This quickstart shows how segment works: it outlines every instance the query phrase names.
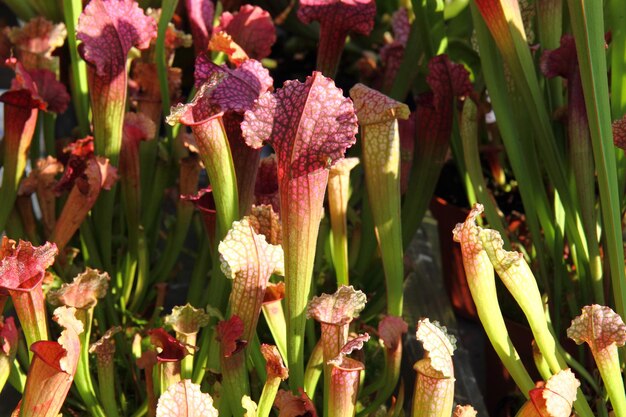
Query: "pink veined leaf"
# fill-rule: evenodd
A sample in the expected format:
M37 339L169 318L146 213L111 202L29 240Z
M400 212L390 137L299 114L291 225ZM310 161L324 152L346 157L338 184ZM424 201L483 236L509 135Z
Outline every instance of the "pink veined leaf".
M294 80L285 82L284 86L273 93L266 92L259 97L252 110L246 112L241 127L246 143L254 148L260 148L266 140L270 143L277 154L279 181L296 178L330 166L343 157L346 149L355 143L355 135L357 131L357 120L351 100L344 97L341 90L335 87L333 80L315 71L304 83Z
M241 318L244 324L243 340L251 340L254 335L268 280L273 273L283 274L284 264L282 247L267 243L264 235L260 235L255 232L247 216L240 221L235 222L218 248L222 272L229 278L234 280L229 304L232 314Z
M244 331L244 324L241 318L235 315L234 315L229 319L218 323L216 327L217 337L222 346L222 355L227 358L232 356L243 349L247 345L247 341L240 339Z
M152 344L161 350L157 355L157 360L160 362L172 362L179 361L189 354L188 346L182 343L177 340L162 328L156 328L148 331L150 338Z
M580 383L570 369L565 369L550 377L547 383L541 383L541 386L530 391L530 400L539 416L546 417L569 417L572 411L572 407L577 395L577 390L580 385Z
M379 336L383 341L386 349L395 350L402 340L402 335L408 331L408 325L402 318L394 316L386 316L379 322L378 329Z
M429 63L429 74L426 79L433 93L432 100L432 104L436 110L442 110L447 108L453 97L463 97L468 95L472 92L473 88L469 79L469 74L463 65L454 63L449 59L447 55L440 55L431 59Z
M32 243L20 240L16 249L7 254L0 262L0 289L14 290L26 290L34 287L43 281L45 270L52 265L58 252L55 244L48 242L41 246L34 247Z
M88 309L94 307L97 303L98 299L102 298L106 295L110 278L108 273L89 268L87 268L84 272L77 275L74 279L72 283L65 283L57 290L50 291L48 294L48 301L53 305L63 305L80 309Z
M366 302L366 296L362 291L356 290L351 286L342 286L333 294L323 294L318 297L314 297L309 303L307 310L307 319L312 317L319 322L337 324L346 324L355 319L365 306Z
M603 350L613 344L617 346L623 346L626 342L626 326L620 316L607 306L593 305L583 307L582 314L574 319L567 331L568 337L578 344L588 343L594 354Z
M219 105L222 111L233 111L241 113L252 108L253 103L260 95L272 88L273 82L268 70L259 62L255 60L248 60L236 69L230 69L224 65L219 66L210 61L206 54L201 54L196 60L195 71L194 75L196 87L199 87L206 82L220 74L220 80L207 98L211 103Z
M142 49L148 48L151 40L156 36L156 23L153 18L146 16L135 0L91 0L79 18L77 28L77 38L83 42L82 55L88 62L95 66L97 74L101 76L114 75L125 71L127 54L133 46Z
M384 123L393 121L397 119L408 119L410 112L408 106L362 84L356 84L349 92L355 103L355 109L361 126Z
M361 350L366 342L369 341L370 337L368 333L363 333L365 334L360 334L355 337L351 339L344 345L339 353L339 357L341 357L352 354L356 350ZM328 361L330 362L335 361L334 360Z
M410 32L410 23L407 8L401 7L393 13L391 20L391 26L393 31L394 37L394 41L406 46Z
M437 322L430 322L428 318L419 320L416 335L416 339L422 342L424 349L428 354L430 361L430 366L436 371L441 373L445 376L452 376L453 372L452 357L456 342L454 336L448 334L446 328L442 326Z
M197 56L203 53L207 50L213 26L214 5L212 0L185 0L185 5L193 39L194 49Z
M261 344L261 352L263 356L266 361L266 370L268 375L268 379L275 378L279 378L284 381L289 377L288 370L285 366L282 358L276 346L275 345Z
M213 405L213 399L209 394L201 392L199 385L195 384L190 380L184 380L170 386L159 398L156 413L156 417L218 417L218 412Z
M234 41L244 49L249 57L255 59L260 60L270 55L272 46L276 40L276 31L271 17L268 12L257 6L247 4L242 6L237 13L224 12L220 17L220 23L215 29L216 32L224 31L230 35Z
M300 397L296 396L290 392L282 389L278 391L274 404L279 410L278 417L318 417L314 406L312 402L303 390L299 387Z

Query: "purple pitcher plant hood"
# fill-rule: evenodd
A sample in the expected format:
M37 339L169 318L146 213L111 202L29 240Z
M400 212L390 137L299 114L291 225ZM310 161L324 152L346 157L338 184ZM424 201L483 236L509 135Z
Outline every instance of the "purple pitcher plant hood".
M387 313L401 317L404 273L402 235L400 216L401 199L400 192L400 143L397 119L408 119L410 112L408 106L362 84L357 84L350 91L361 128L361 137L363 142L362 155L366 181L378 244L381 251L387 291Z
M81 346L79 336L83 330L81 322L74 317L75 308L62 306L57 308L54 312L53 319L64 329L57 342L51 341L39 341L32 344L30 348L34 355L30 365L23 396L19 406L19 416L30 417L56 417L59 413L72 383L79 359Z
M251 58L257 60L262 60L270 55L272 46L276 41L276 30L270 14L261 7L245 4L235 13L225 12L220 16L219 25L215 28L215 32L224 32L231 36L233 41L237 43L246 53Z
M156 23L153 18L146 16L135 0L90 0L79 18L77 28L77 37L82 43L79 49L82 56L88 64L88 75L89 89L93 112L93 120L96 154L109 157L113 165L117 167L122 138L122 131L127 89L127 55L131 48L145 49L149 47L151 39L156 36Z
M210 79L222 74L225 78L211 94L210 99L211 103L219 105L222 111L224 111L223 120L225 131L228 138L237 180L240 214L246 214L249 210L254 198L254 189L260 158L261 150L247 146L242 136L241 125L244 112L252 108L254 102L260 95L272 89L273 81L268 71L258 61L248 60L236 69L230 69L225 66L218 66L210 61L205 53L196 59L196 64L194 73L196 86L199 87Z
M0 261L0 293L9 294L11 298L29 347L38 340L48 340L47 318L42 283L46 269L54 263L58 250L54 243L47 242L41 246L35 247L30 242L20 241L16 248L15 243L4 236L2 244L3 250L3 257Z
M569 417L572 413L572 406L577 394L577 388L581 385L569 368L561 371L549 378L547 382L541 382L538 387L530 391L530 398L518 413L517 416L522 417Z
M287 301L288 366L292 374L290 380L293 388L301 386L304 372L303 344L306 304L309 297L315 251L324 197L330 166L343 157L346 149L354 144L357 122L351 100L343 97L342 91L335 86L333 81L315 71L304 83L295 80L285 82L284 86L273 93L267 92L261 95L252 109L246 112L241 126L246 143L255 148L261 148L266 141L272 145L277 155L278 177L285 258L285 274Z
M214 4L212 0L185 0L185 7L192 35L195 54L199 55L206 52L207 50L212 31L215 8Z
M209 394L201 392L200 386L194 383L190 380L184 380L172 385L163 393L159 399L156 412L156 417L218 417L218 411L213 405L213 399Z
M376 2L372 0L301 0L297 13L298 18L306 24L316 21L320 22L320 34L316 69L329 77L334 77L336 73L347 36L351 32L367 36L373 28L376 11Z
M394 36L393 41L383 46L380 50L380 57L382 64L383 70L381 82L381 90L386 92L390 90L399 70L401 62L404 57L405 50L410 32L410 23L407 9L403 7L394 12L391 19L391 26Z
M417 372L417 379L413 398L412 417L446 417L451 416L454 397L454 369L452 357L456 341L453 336L448 335L447 330L436 322L431 322L427 319L423 319L418 322L416 339L422 342L425 353L424 358L415 363L414 368Z
M416 142L413 166L409 183L411 188L415 190L422 190L419 194L423 193L424 197L417 199L407 200L402 208L403 216L403 238L405 242L412 237L428 207L428 203L433 193L448 151L452 130L455 110L458 99L470 95L472 88L467 70L460 64L453 63L447 55L439 55L431 59L428 65L429 73L426 80L432 92L421 94L417 99L416 120Z
M626 345L626 326L622 318L609 307L596 305L583 306L582 314L574 319L567 331L568 337L578 344L587 343L591 351L611 401L616 417L626 416L626 398L623 381L621 374L618 347Z

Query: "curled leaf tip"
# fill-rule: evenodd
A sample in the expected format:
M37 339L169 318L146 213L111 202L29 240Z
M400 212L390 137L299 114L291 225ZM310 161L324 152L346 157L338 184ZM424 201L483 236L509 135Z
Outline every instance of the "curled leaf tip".
M106 357L111 358L115 350L114 336L123 330L120 326L116 326L107 330L102 337L95 342L91 344L89 348L89 352L95 354L100 358Z
M366 296L361 290L356 290L351 286L342 286L333 294L323 294L312 299L309 303L307 309L307 318L313 318L319 322L335 324L347 324L359 315L365 306L366 302Z
M314 406L312 402L305 392L299 387L300 396L296 396L290 392L282 389L278 391L274 404L279 410L279 417L318 417Z
M479 236L479 228L476 223L476 219L481 215L484 210L484 206L479 203L475 203L472 209L468 215L464 223L458 223L453 230L453 238L455 242L462 243L464 247L477 252L482 250L482 245Z
M197 333L201 327L208 325L211 317L202 309L195 308L190 304L188 303L183 306L175 306L170 314L165 317L165 323L173 328L178 333L186 334L187 335Z
M244 49L249 57L255 59L260 60L265 58L270 55L272 46L276 40L276 30L270 14L268 12L257 6L247 4L240 7L238 12L234 13L226 12L222 13L219 24L215 29L216 32L224 32L230 35L234 41Z
M201 123L220 114L221 110L217 103L212 102L211 97L212 92L217 88L220 82L229 75L223 72L214 72L211 76L200 88L191 103L184 104L180 103L172 107L170 113L166 118L165 122L173 126L178 123L180 123L191 126Z
M419 320L417 327L416 339L422 342L424 348L430 361L430 367L446 376L452 376L453 372L451 355L452 356L455 348L456 340L454 336L448 334L446 328L435 321L432 322L427 318Z
M378 329L379 335L387 349L395 350L402 340L402 335L408 331L408 325L402 318L394 316L386 316L379 322Z
M148 331L152 345L159 350L157 357L158 362L172 362L179 361L189 354L188 345L182 343L177 340L162 328L156 328Z
M356 336L349 340L341 349L339 353L336 357L329 360L327 364L336 366L342 368L346 368L346 366L350 366L352 370L360 369L364 369L363 364L358 361L352 360L347 360L346 356L352 354L355 350L357 351L361 350L366 342L369 341L370 337L368 333L364 333ZM356 366L356 368L352 368L352 366Z
M184 380L170 386L160 397L157 405L156 416L159 417L218 417L218 411L213 405L213 399L209 394L201 392L200 386L194 383L190 380Z
M247 345L247 341L240 339L244 331L244 324L241 318L234 314L230 319L224 321L220 321L217 325L216 331L218 340L219 340L222 346L222 355L225 357L230 357L243 349Z
M152 17L147 16L135 0L91 0L79 17L77 28L77 38L83 42L82 53L85 60L95 66L98 75L102 76L120 73L125 70L126 58L128 53L133 46L142 49L148 48L152 39L156 36L156 23Z
M289 377L288 370L285 366L282 358L276 346L275 345L261 344L261 352L266 361L266 370L268 375L268 379L275 378L279 378L284 381Z
M343 96L342 90L336 87L333 80L316 71L303 83L296 80L288 81L274 93L266 92L259 97L251 110L246 111L241 127L246 144L254 148L260 148L266 140L272 145L277 154L279 182L282 178L296 178L330 166L343 157L346 150L356 142L357 120L351 100Z
M572 412L572 407L577 395L577 391L580 385L580 383L569 369L565 369L550 377L547 383L540 382L537 388L533 389L529 392L530 400L527 404L532 403L533 411L532 415L551 417L569 417Z
M80 342L77 336L83 332L83 323L75 317L76 310L74 307L60 306L55 309L53 313L53 320L64 328L57 342L66 350L66 355L59 359L59 366L61 370L73 376L76 369L76 365L80 349Z
M489 249L488 251L493 252L495 259L500 267L505 270L514 265L519 265L523 260L523 254L519 252L504 250L504 242L499 232L492 229L479 229L479 234L483 247Z
M281 246L273 245L267 243L265 235L257 234L250 221L249 217L245 217L240 221L234 222L231 229L227 234L225 238L219 245L218 249L220 256L222 270L226 276L235 279L239 273L247 276L251 273L256 274L261 278L267 280L272 273L277 273L282 275L284 268L283 251ZM251 261L252 260L257 270L252 272L248 269ZM251 255L257 258L251 259Z
M589 344L592 350L600 351L612 344L618 346L623 346L626 342L626 326L622 318L608 306L592 305L583 307L582 314L574 319L567 331L567 335L578 344L585 342Z
M110 278L108 273L89 268L87 268L84 272L76 276L72 283L64 283L58 290L50 291L48 295L48 301L54 305L62 305L74 307L78 309L89 309L97 304L97 300L102 298L106 295Z
M233 111L241 113L252 108L254 101L263 93L272 88L273 82L268 70L257 60L248 60L243 63L238 68L232 69L214 64L206 54L201 54L196 60L195 71L194 73L196 88L215 77L220 79L206 98L220 107L221 111Z
M244 395L241 400L241 405L244 410L246 410L245 414L244 412L244 417L257 417L257 405L248 395Z
M148 116L143 113L127 112L124 118L123 133L124 140L130 141L138 143L138 142L153 139L156 133L156 125Z
M10 249L14 244L7 240L3 240L3 251L5 256L0 262L0 288L20 290L32 288L43 280L45 270L52 265L58 252L57 247L54 243L46 242L44 245L36 247L29 242L20 240L16 248Z
M410 112L408 106L389 97L378 91L368 87L358 82L350 91L350 96L354 102L359 123L361 126L372 124L384 123L396 119L408 119Z

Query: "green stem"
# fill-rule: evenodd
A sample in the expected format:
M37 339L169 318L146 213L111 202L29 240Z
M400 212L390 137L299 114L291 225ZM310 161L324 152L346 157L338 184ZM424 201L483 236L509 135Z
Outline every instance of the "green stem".
M262 391L261 396L258 403L257 412L257 417L268 417L272 408L281 380L279 377L272 377L274 378L267 379Z
M77 310L77 316L83 324L83 332L79 335L81 343L80 355L74 380L77 390L82 400L85 404L91 415L95 417L106 417L110 415L105 413L96 396L91 376L89 365L89 344L93 314L93 308L86 310Z
M71 68L71 94L81 136L85 136L90 132L88 87L86 62L81 59L78 54L76 31L76 25L83 8L83 4L82 0L64 0L63 5L65 20L68 36L68 40ZM22 2L22 0L17 1Z
M168 67L165 54L165 45L166 35L169 23L173 16L179 0L163 0L161 7L161 13L158 25L157 37L155 51L155 60L161 93L161 101L163 110L163 114L167 115L170 111L170 93L168 79ZM166 123L165 126L166 135L170 145L170 149L173 149L174 143L173 127Z
M56 114L47 112L42 112L43 127L43 131L44 139L46 154L51 156L56 157L56 145L55 132Z

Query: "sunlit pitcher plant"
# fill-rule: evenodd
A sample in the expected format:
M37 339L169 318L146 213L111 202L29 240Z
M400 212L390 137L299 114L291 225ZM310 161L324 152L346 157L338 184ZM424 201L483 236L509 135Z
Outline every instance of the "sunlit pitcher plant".
M404 0L259 0L248 3L232 0L1 0L0 63L8 76L0 95L4 115L0 207L0 410L16 417L92 416L97 417L299 417L474 417L486 413L481 398L468 398L472 405L458 405L459 356L454 352L467 347L454 322L429 321L431 298L448 310L446 294L435 285L414 290L416 247L432 237L429 205L435 193L465 207L465 221L439 235L440 242L458 242L461 250L441 253L441 264L460 264L476 317L517 391L519 417L626 417L624 362L626 294L623 235L626 182L626 37L623 1L495 0L410 1ZM529 361L509 331L511 316L524 322L533 338L534 354Z

